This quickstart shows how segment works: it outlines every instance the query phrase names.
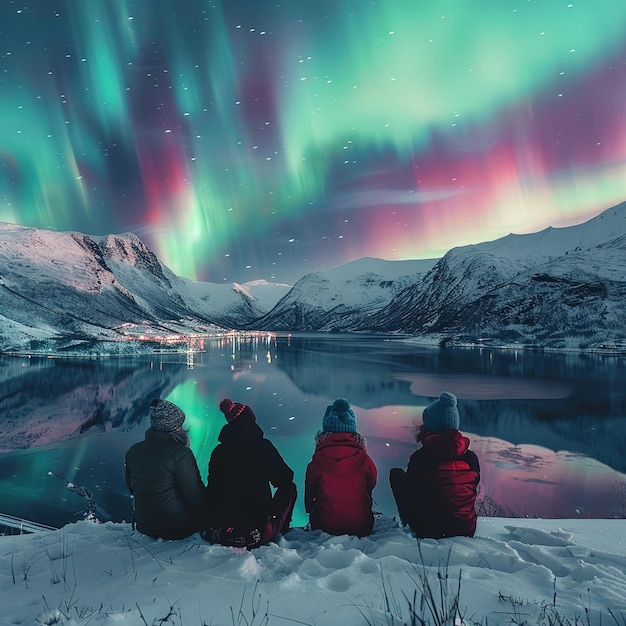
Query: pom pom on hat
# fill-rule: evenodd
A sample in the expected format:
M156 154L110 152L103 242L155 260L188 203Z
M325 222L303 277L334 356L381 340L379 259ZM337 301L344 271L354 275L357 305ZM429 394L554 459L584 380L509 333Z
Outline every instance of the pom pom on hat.
M171 432L176 430L181 427L185 419L185 413L176 405L169 401L156 398L152 400L150 407L150 423L152 429L167 432Z
M343 398L337 398L333 403L327 407L322 424L322 430L325 432L356 432L356 420L355 415L348 401Z
M457 399L455 395L445 391L440 393L439 398L425 407L422 415L424 425L430 432L437 433L446 430L458 430L460 425L460 420L457 405Z
M251 415L253 419L256 419L252 410L245 404L234 402L230 399L226 398L221 401L219 407L226 419L229 423L245 413Z

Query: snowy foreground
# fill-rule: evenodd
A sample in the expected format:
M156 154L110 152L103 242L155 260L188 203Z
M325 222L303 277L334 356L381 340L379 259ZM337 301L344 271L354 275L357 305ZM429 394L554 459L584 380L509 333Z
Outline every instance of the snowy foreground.
M197 534L183 541L155 541L131 530L129 524L79 522L48 533L0 537L0 624L212 625L251 624L379 625L420 624L626 624L626 520L555 520L480 518L476 537L419 541L389 518L380 518L371 538L337 537L293 528L276 543L252 551L208 545ZM443 604L452 604L459 589L460 580L459 614L455 621L433 618ZM412 618L412 606L425 621ZM421 596L432 599L420 606Z

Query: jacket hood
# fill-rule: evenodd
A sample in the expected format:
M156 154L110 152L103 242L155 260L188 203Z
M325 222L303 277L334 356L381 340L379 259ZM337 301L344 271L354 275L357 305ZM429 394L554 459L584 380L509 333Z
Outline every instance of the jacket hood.
M351 473L358 470L366 457L364 441L361 435L345 432L333 433L319 432L316 438L317 443L314 455L316 460L322 468L335 473Z
M244 445L254 440L264 438L264 432L254 419L249 417L244 413L234 420L226 424L220 432L218 439L220 442L228 445Z
M428 433L425 437L423 443L423 447L428 450L430 454L437 459L448 460L459 458L469 450L470 440L458 430L447 430L439 433Z
M363 436L356 432L329 432L321 430L315 435L316 447L325 446L333 446L340 445L357 446L365 449L365 440Z

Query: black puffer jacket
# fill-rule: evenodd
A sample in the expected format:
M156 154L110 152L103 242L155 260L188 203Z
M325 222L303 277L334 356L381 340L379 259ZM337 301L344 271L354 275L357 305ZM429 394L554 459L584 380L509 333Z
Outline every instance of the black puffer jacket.
M241 524L248 524L252 526L262 526L271 513L272 497L270 483L275 487L289 487L293 481L293 471L285 462L273 444L265 438L262 430L249 413L245 413L223 427L218 438L220 442L213 452L208 466L207 509L207 520L210 527L221 528Z
M199 473L196 460L190 448L186 445L187 439L185 433L175 432L166 432L150 429L146 431L144 441L134 444L126 453L125 476L128 489L135 498L135 521L137 530L145 534L166 539L177 539L185 537L200 529L202 512L206 490Z

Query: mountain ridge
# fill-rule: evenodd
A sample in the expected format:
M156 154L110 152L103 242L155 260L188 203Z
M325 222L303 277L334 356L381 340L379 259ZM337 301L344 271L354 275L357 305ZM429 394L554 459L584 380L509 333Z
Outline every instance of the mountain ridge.
M393 261L364 257L325 271L306 274L292 286L255 281L245 285L204 283L177 276L133 233L97 237L75 232L60 233L0 222L0 350L53 350L55 346L95 345L101 342L125 342L132 353L138 339L160 342L168 337L231 330L291 332L368 332L408 335L419 341L436 345L514 345L522 347L592 349L606 347L626 348L626 201L579 225L547 229L531 234L511 234L492 241L454 248L439 259Z
M485 338L497 342L515 343L530 347L590 348L611 342L626 342L626 319L622 313L626 300L626 203L622 203L580 225L560 229L550 228L535 234L508 236L492 242L453 249L443 257L421 283L410 286L402 292L385 308L360 325L360 330L375 329L389 332L405 332L440 337L442 342L484 342Z

